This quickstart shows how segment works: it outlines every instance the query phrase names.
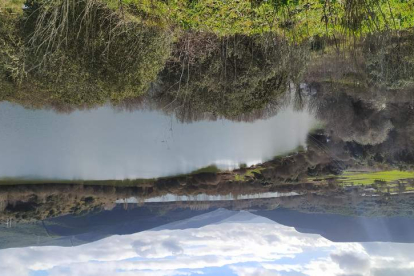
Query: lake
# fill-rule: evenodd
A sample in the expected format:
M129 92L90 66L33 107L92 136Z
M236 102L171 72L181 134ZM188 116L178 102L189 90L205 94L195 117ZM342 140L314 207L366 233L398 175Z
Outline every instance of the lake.
M52 111L38 110L30 110L7 103L0 103L0 178L57 179L71 180L76 179L93 180L150 178L182 174L212 165L225 170L235 168L242 164L252 165L266 161L278 155L285 154L301 146L306 147L306 137L317 121L311 114L305 111L296 111L288 107L269 119L252 122L233 122L228 120L204 121L189 123L180 123L172 116L168 116L156 111L140 111L128 112L116 111L109 107L104 107L87 111L78 111L68 114L59 114Z

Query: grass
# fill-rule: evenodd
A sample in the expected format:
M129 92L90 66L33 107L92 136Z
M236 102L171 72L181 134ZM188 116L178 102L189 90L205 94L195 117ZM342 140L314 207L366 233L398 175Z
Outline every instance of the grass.
M261 172L264 168L259 167L255 167L257 168L247 169L245 173L241 174L235 174L234 176L234 180L237 181L246 181L246 177L254 177L254 173L262 174L261 173Z
M1 0L3 7L0 13L0 98L24 104L28 102L35 106L54 104L90 107L104 104L109 101L118 102L128 98L138 97L146 93L165 65L166 60L170 57L171 36L167 30L138 22L134 17L124 16L120 10L114 12L100 0L56 0L52 1L42 0L26 2L25 14L19 14L17 10L22 10L22 5L7 3Z
M125 0L123 1L139 7L143 13L151 15L159 20L163 19L183 29L190 29L211 32L221 35L230 35L238 33L247 34L260 34L266 32L274 32L296 40L307 37L328 35L332 36L339 33L358 35L369 32L390 29L400 29L411 27L414 17L414 8L412 2L408 1L394 0L385 1L373 0L362 1L358 0L336 1L303 0L289 1L281 1L277 0L265 1L235 0L222 1L216 0L189 1L173 0L167 1L141 0Z
M345 171L341 176L332 175L328 175L317 177L311 177L307 179L310 181L314 181L323 184L336 183L340 186L354 186L372 189L377 194L399 194L407 192L414 192L414 172L410 171L390 170L388 171L366 172L361 172Z
M385 1L373 0L322 1L318 0L303 0L289 1L273 0L267 1L233 0L224 1L216 0L185 1L179 0L89 0L103 3L113 10L122 10L125 17L138 22L171 28L209 32L222 36L241 34L251 35L272 32L297 40L304 37L321 36L334 36L340 33L351 33L357 35L374 31L393 29L399 30L412 27L414 19L414 6L412 1L392 0ZM0 7L6 8L15 12L21 12L22 5L26 1L20 0L0 0ZM40 0L36 2L48 5L51 1Z
M211 34L220 39L227 37L243 35L248 36L271 34L297 45L323 38L338 39L360 37L371 33L392 30L402 30L412 28L414 24L414 1L394 0L346 0L342 1L300 0L291 1L277 0L201 0L197 1L169 0L33 0L0 0L0 100L6 100L32 107L53 106L64 111L66 106L91 107L102 105L109 101L116 103L145 94L172 58L171 51L186 33ZM240 110L246 110L244 104L256 98L254 105L248 104L249 109L263 106L263 97L252 96L255 91L247 89L225 97L236 109L228 108L230 115ZM288 73L278 69L279 63L272 62L272 75L283 76ZM184 48L194 50L197 43L203 44L196 39L191 46L189 41ZM219 63L211 65L211 71L222 65L221 58ZM204 82L212 79L202 77L199 82L209 89ZM226 50L231 49L232 40L226 40ZM21 9L26 1L25 14ZM182 95L187 99L187 93L175 93ZM253 84L252 77L245 77ZM256 78L261 84L264 78ZM187 81L187 86L196 81ZM266 91L266 95L277 96ZM178 73L184 72L180 66ZM257 75L264 76L259 70ZM239 79L244 75L238 74ZM292 62L288 64L302 64ZM243 100L237 97L248 98Z
M26 0L0 0L0 12L7 11L7 12L16 13L22 13L22 8L25 1Z
M345 172L337 178L342 184L347 185L353 184L358 185L369 185L373 184L377 181L383 181L387 183L399 180L410 179L414 178L414 172L406 171L392 170L390 171L371 172L367 173Z

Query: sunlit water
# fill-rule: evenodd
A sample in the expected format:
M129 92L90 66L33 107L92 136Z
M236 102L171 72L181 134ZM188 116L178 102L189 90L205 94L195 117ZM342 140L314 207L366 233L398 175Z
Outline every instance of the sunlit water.
M214 164L223 169L231 169L242 163L249 165L261 162L290 151L301 145L305 145L306 137L309 131L316 123L315 117L305 111L297 112L290 108L281 111L278 115L266 120L258 120L252 123L236 122L225 120L196 122L189 124L179 123L173 118L154 111L121 112L105 107L89 111L77 111L70 114L58 114L52 111L42 110L29 110L7 103L0 103L0 177L52 178L56 179L104 179L147 178L187 173L200 168Z

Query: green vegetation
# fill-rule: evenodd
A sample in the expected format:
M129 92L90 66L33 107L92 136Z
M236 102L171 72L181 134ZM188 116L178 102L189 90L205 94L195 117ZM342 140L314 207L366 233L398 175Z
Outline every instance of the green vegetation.
M250 35L271 32L290 36L294 38L330 35L347 32L358 34L389 29L403 29L411 27L414 17L413 11L414 7L412 1L396 0L370 0L366 1L358 0L337 1L333 0L297 0L293 1L275 0L231 0L227 1L209 0L189 1L169 0L83 0L88 3L100 3L115 11L121 10L126 18L149 25L173 27L183 30L191 30L215 33L221 36L240 34ZM23 4L32 2L51 7L61 4L62 0L49 1L43 0L14 0L10 1L1 0L2 5L15 12L19 12Z
M234 174L234 180L237 181L245 181L248 179L246 178L251 178L255 177L255 174L261 174L262 170L264 170L264 168L260 167L257 167L253 168L247 168L246 171L242 172L243 173L238 173Z
M6 13L4 12L11 13L22 13L22 8L25 2L25 0L0 0L0 12Z
M366 186L377 185L384 185L389 188L392 188L399 185L397 184L401 182L406 182L406 180L410 180L414 179L414 172L410 171L391 170L387 171L366 172L350 171L345 171L340 175L325 175L321 177L309 177L308 180L313 181L322 181L329 180L338 183L342 185L362 185ZM407 190L410 188L408 186Z
M88 106L103 104L109 100L116 101L145 94L170 55L170 38L164 29L145 25L130 18L124 17L120 11L113 11L99 1L91 0L80 1L58 0L56 1L26 1L24 13L20 15L4 12L0 13L0 43L3 47L0 55L1 99L24 103L28 100L31 105L60 104L70 104L78 106Z
M117 103L139 97L156 86L162 90L156 97L157 107L173 110L184 120L194 117L193 110L200 110L213 118L219 116L240 119L241 112L250 113L249 118L269 113L269 109L275 109L289 84L299 82L313 51L324 49L327 44L337 46L347 38L364 37L374 33L397 31L397 36L404 31L413 27L414 17L413 1L397 0L297 0L293 1L275 0L231 0L227 1L209 0L188 1L166 0L0 0L0 99L23 104L30 107L51 107L64 111L74 108L101 105L109 101ZM370 71L369 78L388 87L401 86L413 83L411 72L413 68L412 55L392 56L395 46L412 53L412 46L402 43L388 43L389 47L376 50L371 47L367 50L366 68ZM383 44L372 40L372 45Z
M376 84L376 86L392 89L410 88L414 88L414 34L410 32L403 32L397 37L387 34L376 36L372 35L368 36L364 44L363 50L365 55L365 69L371 82Z
M259 34L270 31L289 36L294 39L328 35L329 36L341 33L363 34L372 31L379 31L390 28L401 29L411 27L414 18L413 5L410 1L391 0L387 1L380 0L358 1L360 0L330 1L311 0L305 1L299 0L293 1L273 0L267 1L257 0L253 1L247 0L233 0L227 1L206 0L202 1L156 1L158 5L164 5L170 8L171 17L174 23L178 23L187 28L212 32L224 35L239 33L248 34Z
M380 181L388 182L387 183L405 179L414 179L414 172L393 170L391 171L370 172L368 173L349 172L345 172L337 179L345 185L353 184L358 185L370 185Z

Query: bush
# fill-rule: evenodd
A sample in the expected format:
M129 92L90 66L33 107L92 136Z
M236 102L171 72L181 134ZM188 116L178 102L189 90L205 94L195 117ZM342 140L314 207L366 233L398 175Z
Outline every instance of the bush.
M109 100L118 101L130 97L134 97L144 94L155 79L159 71L164 67L165 61L169 56L171 40L165 30L155 27L151 27L129 19L119 11L114 11L97 0L83 0L79 1L63 0L48 1L40 0L31 0L26 3L25 18L20 18L20 41L25 41L16 52L24 52L23 60L8 71L15 72L23 65L22 69L28 77L22 78L17 75L6 76L6 80L14 84L17 92L11 97L18 101L23 101L29 97L28 102L35 101L37 97L41 102L65 104L88 105L102 104Z

